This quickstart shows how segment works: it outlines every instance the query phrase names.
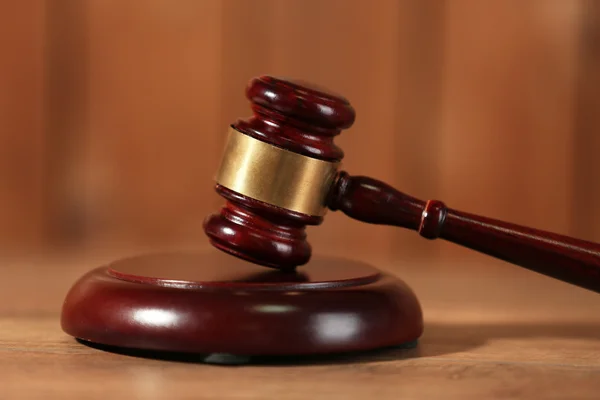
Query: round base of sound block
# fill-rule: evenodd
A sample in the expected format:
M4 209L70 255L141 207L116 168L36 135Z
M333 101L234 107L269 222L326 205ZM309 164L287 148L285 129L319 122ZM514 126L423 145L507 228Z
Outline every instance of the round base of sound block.
M423 332L423 321L420 305L415 295L404 282L361 262L335 258L315 257L306 265L292 272L272 270L232 257L217 250L202 252L151 254L124 259L91 271L78 280L70 290L64 302L61 319L62 328L68 334L82 341L105 346L152 351L203 354L225 354L237 357L344 353L399 345L415 341Z

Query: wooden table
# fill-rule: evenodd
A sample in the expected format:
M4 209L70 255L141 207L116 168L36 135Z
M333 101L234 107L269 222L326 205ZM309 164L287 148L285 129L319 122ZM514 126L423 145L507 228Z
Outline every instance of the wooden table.
M411 285L421 300L426 320L426 331L416 349L386 351L348 357L244 366L223 366L132 357L89 348L75 341L60 330L58 317L63 296L74 281L85 271L115 257L117 253L105 253L99 257L84 255L61 257L46 256L37 260L2 260L0 269L3 277L0 283L0 398L81 399L177 399L181 398L250 399L505 399L600 399L600 296L496 261L466 265L423 265L413 264L377 265L399 275Z

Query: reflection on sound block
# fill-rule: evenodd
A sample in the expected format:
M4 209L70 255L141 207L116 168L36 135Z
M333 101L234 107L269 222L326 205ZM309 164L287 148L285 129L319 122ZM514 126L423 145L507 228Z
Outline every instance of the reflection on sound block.
M207 362L239 363L253 356L293 356L356 352L412 343L423 333L423 321L420 305L412 291L403 281L382 272L365 263L337 258L315 257L307 264L296 271L277 271L247 262L212 248L201 252L151 254L123 259L91 271L74 284L64 302L61 324L65 332L78 339L96 346L149 352L172 352L200 356Z

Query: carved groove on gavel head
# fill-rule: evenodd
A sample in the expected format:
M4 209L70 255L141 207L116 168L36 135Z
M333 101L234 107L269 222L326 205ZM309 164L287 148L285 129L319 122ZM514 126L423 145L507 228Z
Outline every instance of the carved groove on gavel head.
M354 123L355 111L345 98L308 84L265 76L250 80L245 93L251 104L254 116L239 120L231 126L220 167L217 173L215 191L227 201L220 212L207 217L204 222L204 229L214 247L237 257L272 268L289 269L307 263L311 255L311 247L306 239L305 225L320 225L327 210L327 198L338 175L339 166L344 154L333 142L334 137Z

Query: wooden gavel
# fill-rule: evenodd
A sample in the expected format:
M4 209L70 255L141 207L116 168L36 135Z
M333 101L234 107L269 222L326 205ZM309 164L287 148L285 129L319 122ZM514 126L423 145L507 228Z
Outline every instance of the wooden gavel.
M305 225L320 225L327 209L341 211L352 218L368 223L398 226L414 230L427 239L440 238L525 268L596 292L600 292L600 248L598 244L450 209L443 202L435 200L423 201L407 195L378 180L362 176L352 176L339 169L344 153L333 142L334 137L354 123L355 113L349 102L342 97L303 83L262 76L251 81L246 90L254 115L236 122L231 127L221 166L216 177L216 192L227 200L220 213L211 215L204 222L204 230L215 247L237 257L271 268L291 269L309 262L312 249L306 240Z

